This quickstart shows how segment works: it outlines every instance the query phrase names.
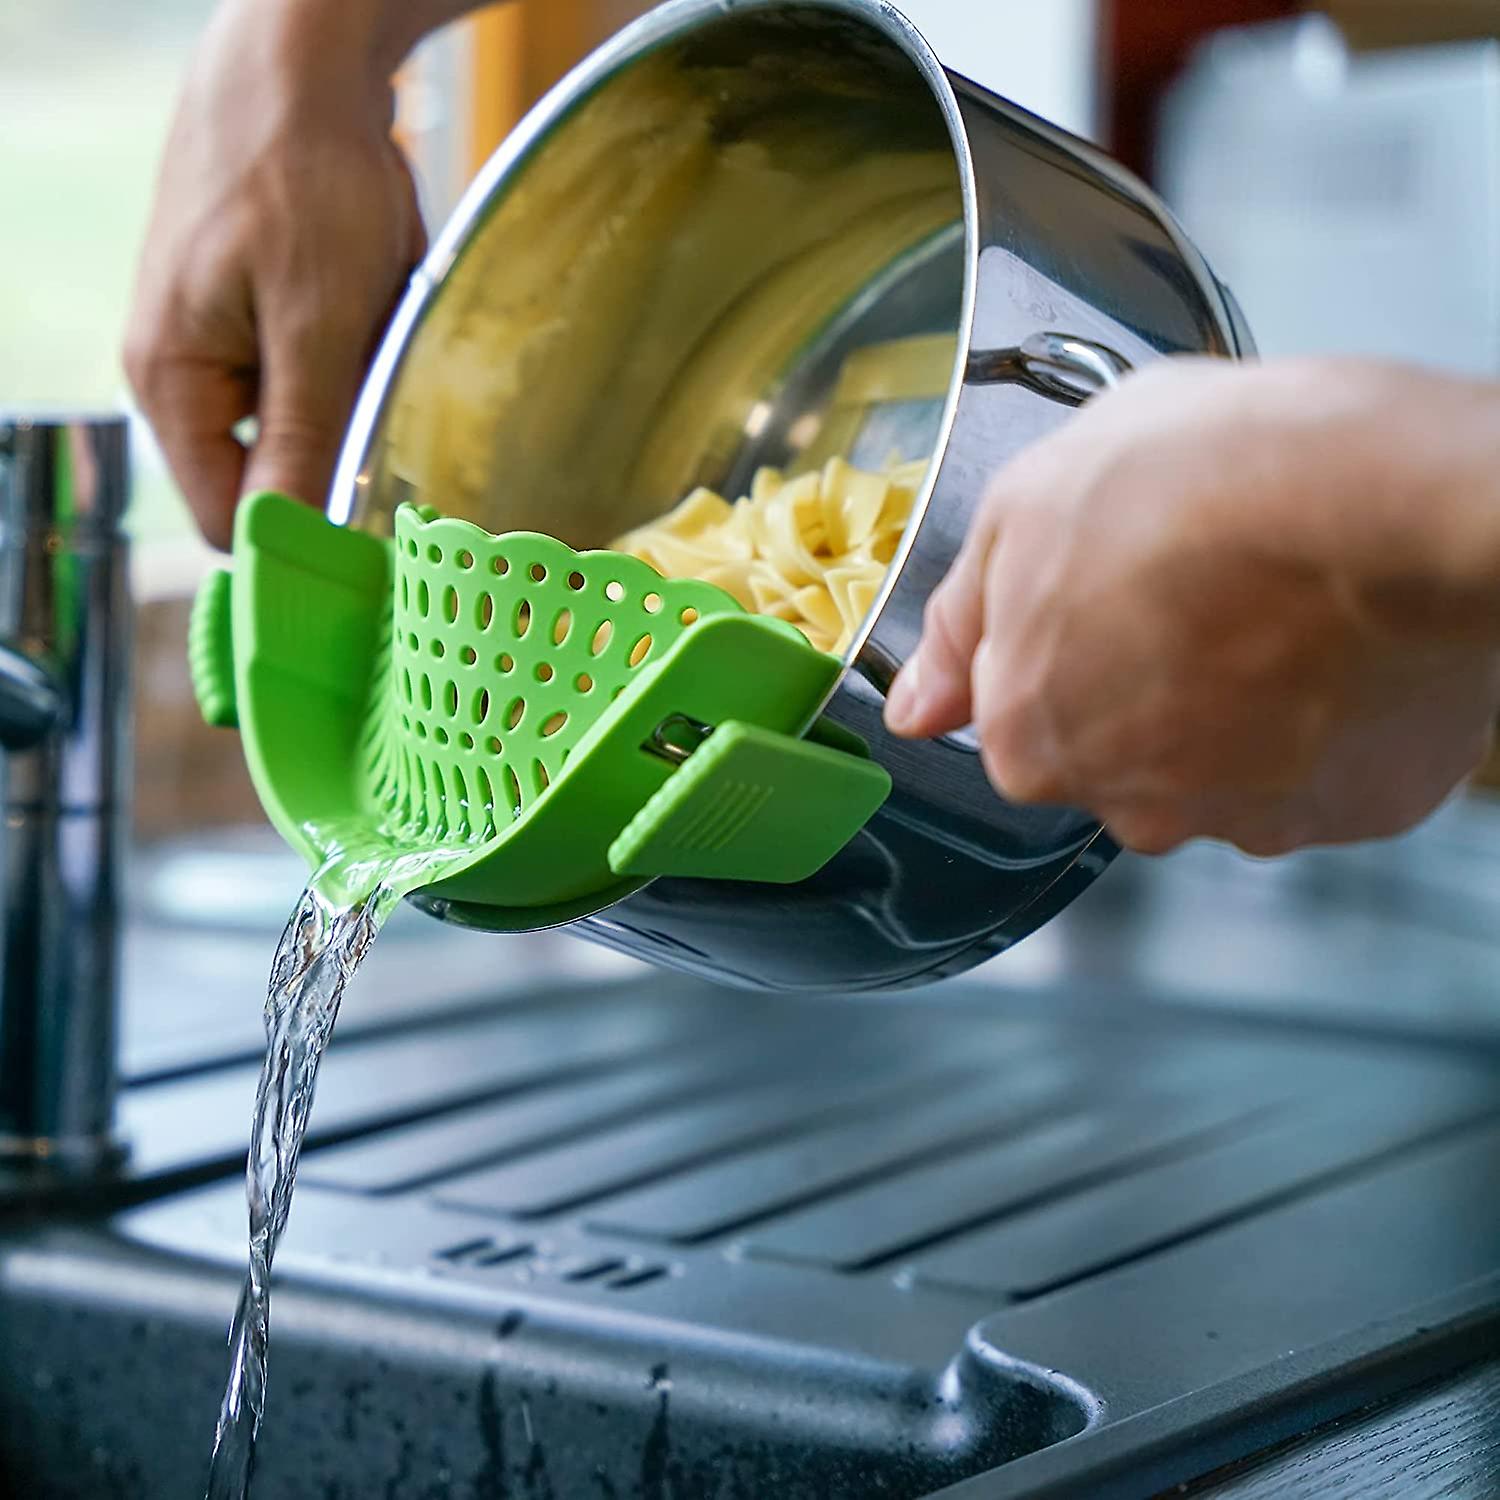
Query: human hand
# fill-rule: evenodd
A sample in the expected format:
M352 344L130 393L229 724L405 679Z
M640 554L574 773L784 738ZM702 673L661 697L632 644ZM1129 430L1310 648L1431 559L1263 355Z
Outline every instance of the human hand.
M247 489L275 488L317 504L325 498L343 433L375 342L425 241L412 177L393 140L390 74L409 36L386 46L381 9L359 0L308 3L289 0L229 0L214 17L193 63L166 149L138 278L126 345L126 371L176 478L209 541L227 547L236 500ZM254 414L259 432L248 451L236 438L235 424Z
M1239 366L1196 360L1166 362L1135 375L1014 461L996 480L949 575L929 601L921 646L894 686L886 717L896 733L928 737L974 723L989 779L1007 798L1088 807L1125 846L1160 853L1195 835L1224 839L1255 855L1395 833L1423 818L1483 759L1500 701L1500 403L1494 388L1374 363L1312 362Z

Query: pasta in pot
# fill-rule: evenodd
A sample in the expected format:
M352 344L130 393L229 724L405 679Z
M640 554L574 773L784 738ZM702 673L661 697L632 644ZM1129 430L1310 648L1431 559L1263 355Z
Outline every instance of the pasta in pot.
M721 587L751 611L790 621L819 649L842 655L877 596L913 509L927 465L925 460L895 464L878 473L860 469L834 457L822 469L789 478L769 467L756 473L749 495L732 504L706 487L693 491L672 511L616 540L612 548L639 557L667 577L696 577Z

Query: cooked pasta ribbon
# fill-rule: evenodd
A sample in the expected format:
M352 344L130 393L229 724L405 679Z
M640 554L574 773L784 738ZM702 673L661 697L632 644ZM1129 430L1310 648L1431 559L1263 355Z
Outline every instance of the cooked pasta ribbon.
M619 538L612 547L642 559L667 577L696 577L725 589L749 610L791 621L820 649L842 655L874 602L912 512L927 466L926 460L890 464L880 472L862 471L836 456L819 470L788 478L776 469L763 468L754 476L749 495L732 504L705 487L693 491L669 513Z

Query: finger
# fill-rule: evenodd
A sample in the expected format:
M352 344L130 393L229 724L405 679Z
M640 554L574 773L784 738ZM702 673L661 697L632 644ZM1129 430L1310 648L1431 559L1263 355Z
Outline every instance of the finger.
M244 471L245 491L276 490L320 509L326 501L338 455L363 372L364 342L326 324L312 322L268 327L264 331L258 434Z
M968 723L971 716L971 677L973 657L983 630L984 609L983 596L986 567L997 529L992 506L985 506L947 576L930 597L925 612L921 640L894 683L884 714L891 732L908 737L924 737L950 732Z
M1173 852L1195 835L1195 831L1181 809L1167 802L1146 802L1125 805L1106 816L1105 829L1112 839L1123 848L1139 854L1159 856Z
M271 299L261 331L263 375L259 404L259 433L245 469L245 490L274 489L321 509L326 502L345 434L367 367L407 287L407 274L394 274L388 269L356 277L361 285L385 286L371 296L350 298L346 289L324 283L289 311L281 298ZM426 243L413 180L403 169L402 178L408 201L402 245L394 264L415 265ZM305 267L309 275L328 274L325 267Z
M972 681L973 719L986 775L997 793L1013 803L1059 805L1071 800L1072 787L1065 773L1047 700L1047 681L1031 667L1017 665L1012 647L989 627L975 652Z
M232 429L254 409L254 378L205 360L161 358L148 354L127 359L127 368L138 398L176 483L186 499L206 539L215 547L227 550L232 534L233 516L245 469L246 453Z

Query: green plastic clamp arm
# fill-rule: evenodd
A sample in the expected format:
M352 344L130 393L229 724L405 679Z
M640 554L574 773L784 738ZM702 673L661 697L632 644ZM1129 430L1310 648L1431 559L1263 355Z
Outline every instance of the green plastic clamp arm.
M792 884L815 874L845 846L889 796L892 779L882 766L846 752L736 721L723 722L650 799L610 846L609 863L618 875L635 877L684 876Z
M237 699L247 763L255 789L274 827L315 868L327 854L309 820L330 828L361 825L365 815L349 770L359 752L360 715L366 696L370 667L382 645L384 611L390 598L391 554L388 543L364 533L331 525L321 512L271 491L242 500L235 517L235 571L231 613Z
M216 568L202 583L195 598L189 622L188 649L191 678L197 702L204 721L212 727L238 728L238 716L234 675L233 642L231 623L231 597L232 573Z

